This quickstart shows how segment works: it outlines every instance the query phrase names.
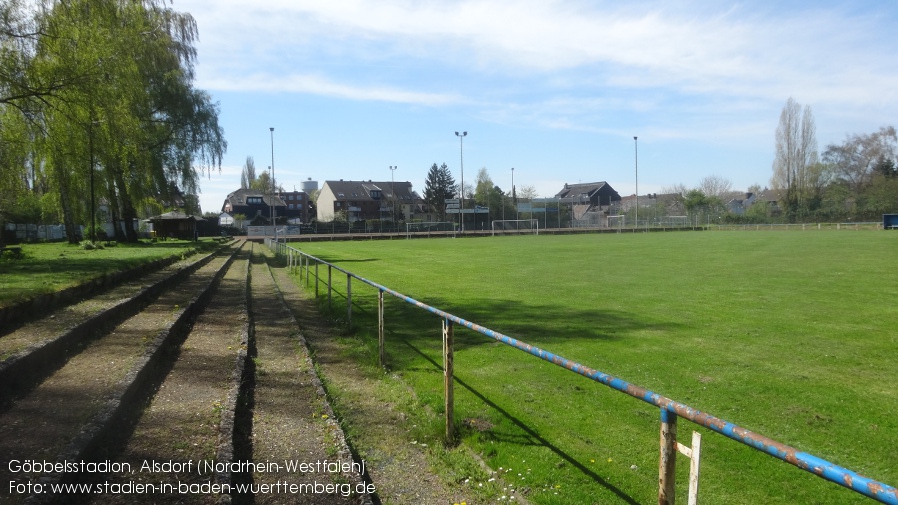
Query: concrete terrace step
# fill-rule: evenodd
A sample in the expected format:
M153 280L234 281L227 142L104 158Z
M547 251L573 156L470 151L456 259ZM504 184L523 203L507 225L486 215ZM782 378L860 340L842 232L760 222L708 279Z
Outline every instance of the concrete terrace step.
M56 462L88 461L106 435L117 428L122 412L144 393L168 348L182 336L199 309L207 302L214 285L226 269L238 247L232 246L229 254L217 256L182 282L161 294L155 301L102 336L94 340L22 398L14 401L8 410L0 414L0 461L25 460ZM4 464L0 469L0 477L5 481L26 481L45 484L66 481L77 474L66 472L35 473L31 472L11 473L9 465ZM50 494L35 494L28 498L28 503L41 503L54 499ZM25 501L25 495L15 494L4 499L6 504Z
M221 253L211 253L192 257L189 261L172 263L135 280L125 282L99 294L76 303L49 310L44 316L0 337L0 406L6 404L14 393L26 389L48 373L62 365L67 357L76 352L95 334L99 333L103 327L119 323L136 313L167 288L183 280Z

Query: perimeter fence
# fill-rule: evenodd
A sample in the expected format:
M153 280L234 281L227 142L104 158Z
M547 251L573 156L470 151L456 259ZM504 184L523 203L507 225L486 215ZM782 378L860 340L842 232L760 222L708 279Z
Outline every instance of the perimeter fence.
M785 231L802 231L825 230L879 230L883 229L883 222L847 222L845 223L807 223L785 224L768 223L766 224L730 224L712 225L710 229L722 231L749 231L762 230Z
M685 446L677 440L677 420L682 418L827 480L883 503L898 505L898 488L872 479L813 455L754 432L614 376L604 373L429 305L280 242L266 239L265 243L276 254L286 259L288 268L309 286L314 275L314 291L317 300L321 285L325 282L320 275L320 267L326 267L327 304L333 308L334 272L346 278L346 324L352 323L352 295L353 279L378 291L378 359L381 366L385 364L385 343L384 298L388 295L436 315L442 320L445 418L445 437L449 442L455 438L454 411L454 325L458 324L499 342L522 351L652 405L660 409L660 439L658 504L673 505L675 495L675 465L677 451L690 458L689 505L697 503L701 438L694 432L691 446Z

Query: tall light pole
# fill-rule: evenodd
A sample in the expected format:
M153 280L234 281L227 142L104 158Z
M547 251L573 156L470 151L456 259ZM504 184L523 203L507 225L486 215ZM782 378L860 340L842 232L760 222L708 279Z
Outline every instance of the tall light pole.
M638 229L638 145L637 136L634 136L635 166L635 185L636 189L635 192L636 200L635 223L635 228Z
M274 227L274 237L276 243L278 240L276 222L276 202L275 195L274 160L273 133L275 127L270 127L271 147L271 169L270 173L271 185L271 213L272 223Z
M459 137L460 141L460 156L461 178L461 187L460 214L460 231L464 232L464 217L463 213L464 209L464 187L463 164L463 139L467 134L466 130L460 134L458 131L455 131L455 135Z
M515 188L514 181L514 167L511 168L512 191L512 201L513 205L515 208L515 217L516 221L519 217L518 214L517 205L517 201Z
M396 198L394 182L394 173L398 166L389 166L391 173L391 191L393 199L393 219L392 219L394 226L397 226L396 213Z

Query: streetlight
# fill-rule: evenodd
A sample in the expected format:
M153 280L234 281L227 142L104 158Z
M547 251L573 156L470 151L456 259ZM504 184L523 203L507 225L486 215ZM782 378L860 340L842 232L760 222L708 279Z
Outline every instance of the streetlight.
M638 229L638 145L637 136L634 136L635 166L635 185L636 187L635 192L636 200L635 223L635 228Z
M397 226L396 215L396 197L394 183L394 173L398 166L389 166L391 173L391 191L393 199L393 219L392 219L394 226Z
M460 135L458 131L455 131L455 135L459 137L460 141L460 156L461 178L461 187L460 214L460 231L463 232L464 230L464 220L463 216L464 204L464 188L463 165L463 137L467 135L467 131L463 131Z
M274 127L270 127L271 145L271 169L270 173L271 185L271 217L274 228L274 237L276 244L278 241L276 222L276 210L274 193L275 193L274 164L274 158L273 135Z
M518 214L516 193L514 183L514 167L511 168L512 191L512 201L513 205L515 208L515 217L516 221L519 217Z

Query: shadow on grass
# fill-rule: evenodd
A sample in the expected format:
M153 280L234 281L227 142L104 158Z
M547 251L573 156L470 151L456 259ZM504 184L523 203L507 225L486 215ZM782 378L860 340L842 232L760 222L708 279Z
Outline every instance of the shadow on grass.
M380 261L379 259L375 258L344 259L344 258L325 255L320 255L315 257L326 262L336 264L334 265L345 263L356 263L369 262ZM323 265L323 269L327 267Z
M599 485L607 489L626 503L635 505L639 503L632 497L587 467L562 449L543 437L539 433L506 410L488 398L472 386L455 375L454 379L455 383L461 386L520 429L536 443L531 445L539 445L545 447ZM442 371L444 367L405 339L403 343L433 365L436 370Z
M666 321L654 320L621 311L597 310L515 300L488 299L468 300L464 307L454 306L448 299L429 299L428 304L445 310L469 321L485 325L510 337L553 352L553 344L584 342L584 348L591 342L606 342L629 339L643 331L669 331L679 329L682 325ZM433 357L441 353L440 316L394 299L385 306L385 319L389 360L394 370L442 372L443 366ZM493 400L474 386L456 375L454 381L520 430L520 435L506 439L508 443L545 447L582 474L618 497L625 503L637 503L636 499L598 474ZM353 331L368 333L375 330L377 317L376 301L353 289ZM456 324L455 339L455 351L487 345L498 345L498 341L472 330L460 331ZM345 307L345 294L335 291L334 315L339 316ZM401 340L412 352L404 352L389 343ZM551 331L543 329L550 323L541 324L540 320L553 322ZM490 327L491 321L496 321L501 327ZM577 362L575 356L564 356Z

